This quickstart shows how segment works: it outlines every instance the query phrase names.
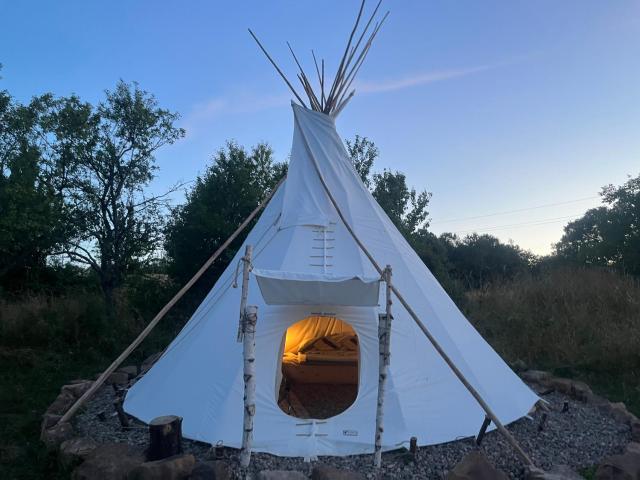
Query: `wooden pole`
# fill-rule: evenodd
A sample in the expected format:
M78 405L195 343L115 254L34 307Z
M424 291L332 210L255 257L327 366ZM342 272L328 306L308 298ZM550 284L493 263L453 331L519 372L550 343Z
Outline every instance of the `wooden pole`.
M198 271L162 309L158 313L138 336L114 361L98 378L93 384L71 407L57 423L68 422L82 405L99 389L112 372L113 373L131 353L149 334L159 322L168 312L184 295L247 226L272 197L285 180L284 176L271 191L233 233L203 265Z
M237 339L238 343L243 341L245 329L245 312L247 304L248 292L249 275L251 268L251 263L253 251L253 245L246 245L245 249L245 253L241 260L243 263L243 268L240 306L239 319L239 323Z
M379 344L379 377L377 403L376 418L374 461L374 465L377 469L381 467L382 440L384 429L384 397L386 389L386 381L388 374L388 367L390 363L390 345L391 323L392 319L391 310L392 301L391 294L391 277L392 273L391 266L387 264L383 276L385 281L386 291L386 310L384 315L379 315L379 324L378 328Z
M247 29L260 48L282 78L290 89L294 95L302 105L306 108L306 104L298 94L287 78L272 58L266 50L262 45L255 34L253 33L251 29Z
M255 413L255 332L257 320L257 306L248 306L245 311L244 326L243 351L244 363L243 369L244 377L244 406L243 429L242 446L240 454L240 465L244 468L248 467L251 459L253 432L253 421Z
M253 416L255 412L255 329L257 318L257 307L247 307L249 280L253 249L252 245L247 245L242 260L243 264L242 285L240 307L240 318L238 340L243 342L243 371L244 385L243 426L242 445L240 455L240 464L244 469L250 464L253 423Z
M437 352L456 376L485 412L488 417L493 421L496 427L527 465L534 466L533 462L520 446L517 441L503 425L476 389L469 383L464 375L458 368L423 323L398 290L392 285L391 290L427 338ZM366 247L358 237L346 219L329 188L320 170L307 139L303 129L296 116L296 122L300 131L307 153L312 160L312 162L320 181L329 199L348 232L379 274L382 275L383 271Z
M414 436L410 438L409 453L415 457L416 457L418 452L417 437Z
M485 415L485 418L480 429L475 441L475 445L479 447L483 439L487 429L492 421L487 417Z

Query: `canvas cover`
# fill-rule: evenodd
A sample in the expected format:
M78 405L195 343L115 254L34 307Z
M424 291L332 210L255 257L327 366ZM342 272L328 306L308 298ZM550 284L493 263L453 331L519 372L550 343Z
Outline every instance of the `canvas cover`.
M453 361L505 425L526 415L538 398L501 359L469 323L370 194L354 170L330 116L293 105L295 125L287 179L272 198L245 242L254 246L253 266L258 269L368 278L378 275L341 223L320 182L310 154L314 156L324 178L348 222L380 265L392 265L394 284ZM250 278L248 304L259 306L256 339L256 408L253 449L282 456L348 455L373 452L378 376L378 315L383 308L326 304L310 305L267 305L254 276ZM182 415L185 437L240 448L243 422L243 376L242 345L236 342L241 289L232 288L237 263L244 250L244 245L200 306L154 367L128 391L124 406L128 413L146 422L159 415ZM414 435L420 445L437 444L477 434L486 415L440 357L400 304L395 302L391 340L391 360L386 390L383 447L385 451L407 444ZM345 412L321 422L303 421L287 415L278 407L276 385L281 360L283 336L289 326L309 316L336 317L348 323L358 334L360 351L359 388L356 400ZM384 305L383 288L379 304Z
M268 305L308 305L327 304L339 306L378 306L380 277L366 278L355 276L340 276L324 273L320 274L276 271L253 269L252 274L256 277L263 298Z

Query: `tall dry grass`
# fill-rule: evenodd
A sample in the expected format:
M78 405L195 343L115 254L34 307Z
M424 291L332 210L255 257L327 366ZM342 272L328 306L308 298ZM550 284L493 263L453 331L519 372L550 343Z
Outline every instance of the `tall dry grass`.
M126 306L118 306L116 318L109 319L104 302L100 294L92 292L78 291L62 295L30 294L18 299L0 299L0 347L11 348L22 348L57 351L75 351L82 348L104 353L111 353L124 341L130 338L141 329L143 320L132 314Z
M522 360L529 366L554 369L564 368L600 371L621 371L637 369L640 365L640 284L637 279L606 270L575 268L561 268L522 277L509 282L470 292L466 295L465 308L467 315L484 337L509 361Z

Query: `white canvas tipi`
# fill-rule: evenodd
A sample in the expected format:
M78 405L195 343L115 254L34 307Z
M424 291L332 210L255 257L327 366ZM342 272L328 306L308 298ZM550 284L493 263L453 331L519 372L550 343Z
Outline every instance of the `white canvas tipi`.
M354 93L346 94L386 15L373 28L366 42L362 41L377 11L377 6L360 34L356 34L364 6L363 2L332 86L324 80L324 62L316 66L321 94L316 95L298 61L299 78L308 99L310 109L276 66L301 105L293 104L294 132L288 173L244 243L253 247L247 304L257 307L254 372L255 392L252 450L286 456L350 455L372 452L385 415L381 449L388 450L407 445L411 437L416 437L419 445L437 444L477 434L487 414L497 427L525 416L539 400L472 327L361 182L336 131L335 118ZM155 365L128 391L123 408L130 414L146 422L161 415L183 416L182 431L187 438L234 447L243 447L243 431L251 431L250 424L242 425L245 418L245 382L243 344L236 342L242 290L236 287L244 245L186 325ZM338 399L343 385L353 389L351 401L329 414L303 413L304 401L294 402L291 386L325 384L324 397L314 399L317 405ZM384 327L387 298L398 299L392 310L389 365L385 374ZM392 266L395 298L380 284L381 266ZM138 344L167 310L166 306L128 350L102 375L101 380ZM245 442L243 452L251 451ZM258 41L270 61L276 65Z
M348 223L379 264L393 267L393 282L453 362L504 424L525 416L538 399L472 327L361 182L336 131L334 117L293 104L295 126L288 174L245 241L254 248L248 304L258 306L256 337L256 406L253 435L253 450L286 456L346 455L373 452L378 384L378 315L384 312L384 289L380 289L378 305L370 306L371 287L379 276L341 221L320 181L318 169ZM183 432L188 438L235 447L241 447L243 416L243 369L242 344L236 342L241 289L233 287L243 247L201 305L155 366L127 392L125 411L146 422L158 416L171 414L183 417ZM394 304L391 340L391 357L385 395L384 450L399 448L415 435L420 445L435 444L477 434L486 414L453 373L402 307ZM319 421L302 420L284 412L278 404L285 334L290 325L314 317L316 324L309 335L322 331L320 324L338 319L353 327L359 342L357 396L352 405L338 415ZM320 301L313 305L314 291Z

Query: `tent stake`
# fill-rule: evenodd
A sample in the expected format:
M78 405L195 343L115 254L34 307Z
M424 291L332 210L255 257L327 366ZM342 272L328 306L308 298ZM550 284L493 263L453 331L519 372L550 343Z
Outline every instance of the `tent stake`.
M485 418L477 436L475 441L475 445L479 447L483 439L487 429L491 423L491 419L489 417L485 416Z
M388 374L388 367L390 363L390 345L391 323L392 319L391 310L392 301L391 294L391 280L392 270L390 265L387 265L383 273L383 277L386 285L386 309L385 314L379 315L379 324L378 328L379 344L379 377L377 401L375 439L374 461L374 465L377 469L381 467L382 440L384 429L384 400L386 381Z
M285 180L284 176L262 201L232 234L201 267L196 273L174 296L158 313L138 336L113 362L98 378L93 384L90 389L81 396L62 417L57 423L68 422L82 405L99 389L106 380L121 364L131 353L149 334L159 322L168 312L184 295L247 226L269 201Z
M400 302L440 356L493 422L501 433L527 465L534 466L533 462L520 446L517 441L503 425L479 393L469 382L433 336L397 289L392 284L391 289ZM321 172L318 164L301 125L296 115L295 120L300 131L307 153L312 160L313 166L328 197L345 227L358 246L369 260L380 276L384 273L382 269L348 223L342 211L330 190Z

